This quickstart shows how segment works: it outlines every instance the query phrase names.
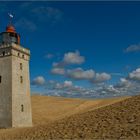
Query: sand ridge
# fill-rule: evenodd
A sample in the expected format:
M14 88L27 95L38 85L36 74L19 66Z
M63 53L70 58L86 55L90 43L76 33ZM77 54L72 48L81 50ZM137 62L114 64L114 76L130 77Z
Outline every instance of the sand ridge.
M103 107L125 99L130 97L121 97L105 99L95 99L97 100L91 99L92 100L86 99L81 99L57 97L40 96L36 95L38 96L32 96L32 105L33 117L33 121L34 125L42 124L47 123L51 121L53 121L67 117L71 115L87 111L96 109L97 108Z

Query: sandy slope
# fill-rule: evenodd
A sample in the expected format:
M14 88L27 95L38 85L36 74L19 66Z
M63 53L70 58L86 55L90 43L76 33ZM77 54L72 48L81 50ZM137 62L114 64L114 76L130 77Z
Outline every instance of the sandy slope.
M69 116L73 114L79 113L95 109L96 108L102 107L107 105L112 104L119 101L123 100L128 97L119 98L101 99L95 100L77 99L68 98L58 97L37 96L32 96L32 105L33 117L33 121L34 125L42 124L46 123L45 124L51 121L52 121L64 118L64 117Z
M35 126L31 128L12 129L0 130L0 140L17 140L21 139L26 140L31 140L31 139L35 140L58 139L101 139L105 138L114 139L127 138L136 139L140 139L140 96L125 99L115 98L117 99L95 100L95 101L75 99L70 99L51 97L37 96L32 97L33 115L33 119ZM38 123L41 122L41 125Z

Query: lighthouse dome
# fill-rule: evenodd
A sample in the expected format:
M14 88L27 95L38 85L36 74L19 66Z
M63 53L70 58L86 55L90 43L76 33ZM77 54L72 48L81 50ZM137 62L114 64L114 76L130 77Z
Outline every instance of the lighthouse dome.
M15 32L15 30L14 26L10 25L9 24L6 28L6 32Z

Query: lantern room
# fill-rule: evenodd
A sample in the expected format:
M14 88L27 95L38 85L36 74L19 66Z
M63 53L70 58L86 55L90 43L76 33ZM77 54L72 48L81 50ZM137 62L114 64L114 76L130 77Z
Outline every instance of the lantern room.
M6 27L6 31L1 33L0 34L0 44L12 44L10 43L20 44L20 37L18 33L17 34L13 25L9 25Z

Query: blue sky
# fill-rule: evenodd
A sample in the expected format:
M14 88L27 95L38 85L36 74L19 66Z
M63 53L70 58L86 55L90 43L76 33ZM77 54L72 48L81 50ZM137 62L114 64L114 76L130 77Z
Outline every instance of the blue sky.
M13 23L17 31L21 36L21 45L30 49L31 51L30 71L31 81L31 88L32 92L38 92L43 94L70 97L99 97L135 94L139 92L140 74L140 6L140 2L91 2L65 2L67 1L59 2L11 2L1 2L0 7L0 31L3 31L8 22L7 12L14 14Z

